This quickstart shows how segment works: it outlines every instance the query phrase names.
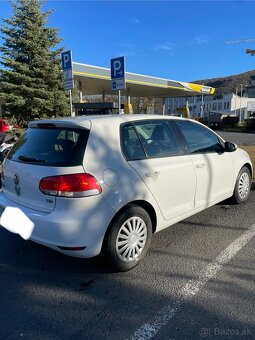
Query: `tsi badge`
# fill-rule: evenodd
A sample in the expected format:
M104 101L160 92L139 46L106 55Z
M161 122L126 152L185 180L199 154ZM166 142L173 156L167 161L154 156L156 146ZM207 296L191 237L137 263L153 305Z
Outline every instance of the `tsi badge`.
M17 195L20 195L20 181L18 173L15 173L14 178L15 190Z

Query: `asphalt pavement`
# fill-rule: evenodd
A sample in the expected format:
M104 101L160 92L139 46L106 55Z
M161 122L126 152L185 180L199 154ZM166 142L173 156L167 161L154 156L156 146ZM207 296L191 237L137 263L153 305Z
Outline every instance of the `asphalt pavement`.
M230 205L224 202L208 209L155 235L152 241L150 253L138 267L128 273L113 273L102 258L84 260L67 257L42 246L23 240L19 237L0 228L0 339L151 339L202 339L206 338L221 339L255 339L255 301L254 278L255 238L252 234L255 230L255 190L253 189L248 203L244 205ZM250 237L247 241L247 229Z

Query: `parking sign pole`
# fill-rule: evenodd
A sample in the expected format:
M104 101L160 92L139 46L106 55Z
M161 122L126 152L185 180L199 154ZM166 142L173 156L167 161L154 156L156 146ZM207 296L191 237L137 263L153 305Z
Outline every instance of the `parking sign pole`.
M119 89L118 94L118 105L119 115L121 111L121 92Z
M70 106L70 110L71 118L73 116L72 103L72 92L70 88L69 92Z

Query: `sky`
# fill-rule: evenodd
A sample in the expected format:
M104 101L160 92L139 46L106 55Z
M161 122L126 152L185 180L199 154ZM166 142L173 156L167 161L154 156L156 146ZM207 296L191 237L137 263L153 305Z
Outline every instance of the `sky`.
M255 1L95 1L48 0L42 9L54 9L54 13L49 17L48 26L59 28L59 35L62 39L62 46L67 50L72 50L73 61L86 64L110 68L110 58L125 56L126 66L126 71L174 80L191 81L233 75L255 69L255 58L245 53L247 48L255 49ZM12 8L8 0L0 0L0 25L3 18L8 18L12 12Z

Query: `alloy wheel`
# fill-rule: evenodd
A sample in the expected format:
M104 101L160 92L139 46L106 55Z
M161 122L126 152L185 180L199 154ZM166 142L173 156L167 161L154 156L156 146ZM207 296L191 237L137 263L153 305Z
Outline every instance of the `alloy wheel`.
M244 199L247 195L249 193L250 183L250 179L248 174L246 173L248 172L243 172L240 177L239 179L238 188L239 195L241 199Z
M121 260L125 262L129 262L133 261L138 258L138 257L142 252L146 244L147 236L147 227L143 219L139 217L131 217L122 224L118 233L116 241L116 251L118 256Z

